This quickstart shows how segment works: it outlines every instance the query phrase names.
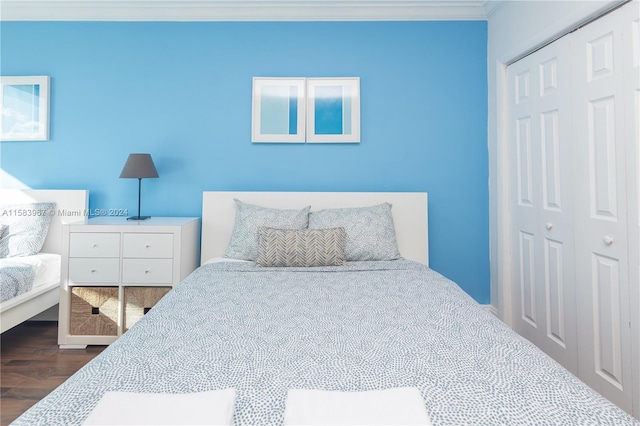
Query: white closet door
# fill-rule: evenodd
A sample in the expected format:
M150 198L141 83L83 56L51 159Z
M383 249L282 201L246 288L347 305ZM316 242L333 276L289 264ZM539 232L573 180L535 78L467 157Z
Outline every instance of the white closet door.
M626 163L625 92L632 89L624 84L624 57L630 53L623 50L623 32L630 28L629 13L618 10L573 33L573 98L575 186L576 266L579 336L579 378L628 412L632 412L631 338L630 327L629 248Z
M635 418L640 419L640 195L640 53L640 8L636 7L635 14L623 30L624 51L632 53L625 56L625 86L632 90L625 90L625 111L627 146L627 178L629 238L630 289L631 293L630 300L632 331L632 374L635 379L633 401Z
M537 75L535 64L528 57L508 68L510 112L510 158L512 182L511 189L513 258L515 263L514 274L513 304L514 308L513 326L516 331L531 341L537 344L541 322L539 305L536 261L538 233L538 197L534 192L540 188L536 183L539 179L539 168L535 166L540 156L534 142L539 132L539 126L533 121L536 119Z
M573 243L571 109L570 48L568 38L563 38L510 66L508 70L511 111L511 174L514 178L512 196L514 272L514 328L571 371L577 373L576 311L575 298Z

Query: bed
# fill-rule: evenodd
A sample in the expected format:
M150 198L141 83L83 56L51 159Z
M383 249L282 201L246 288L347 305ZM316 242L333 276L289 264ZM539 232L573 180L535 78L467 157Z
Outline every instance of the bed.
M5 331L56 305L59 301L61 240L62 236L62 225L71 221L79 220L87 212L88 204L88 190L44 190L22 189L1 189L0 194L0 213L7 217L11 215L23 214L21 209L28 204L34 203L51 202L56 203L48 227L48 232L39 253L24 257L12 257L0 259L0 267L10 267L14 269L11 276L17 282L29 290L0 303L0 333ZM33 274L33 284L27 283L23 277L24 272ZM4 278L2 283L3 287L9 284L8 279Z
M72 377L16 420L15 425L81 424L101 407L107 396L123 391L125 395L195 395L201 392L234 389L235 395L230 425L284 424L290 393L296 390L340 391L348 394L385 389L417 389L432 425L480 424L637 425L635 420L593 390L477 304L454 283L427 267L427 194L346 193L265 193L207 192L203 194L202 265L165 296L142 320ZM342 266L271 267L268 262L281 261L280 255L270 257L270 242L284 235L288 241L321 235L332 243L351 233L351 224L327 229L318 227L328 217L346 217L341 213L333 216L325 209L362 206L368 213L389 202L401 258L390 260L357 260ZM240 212L263 206L303 212L308 204L315 209L314 229L281 229L279 216L258 229L257 261L225 259L239 234ZM386 244L365 244L379 253L388 252ZM345 253L360 246L347 240ZM125 406L137 408L125 399L112 410ZM343 261L340 250L329 262ZM358 226L377 220L357 220ZM285 250L284 257L290 256L295 250Z

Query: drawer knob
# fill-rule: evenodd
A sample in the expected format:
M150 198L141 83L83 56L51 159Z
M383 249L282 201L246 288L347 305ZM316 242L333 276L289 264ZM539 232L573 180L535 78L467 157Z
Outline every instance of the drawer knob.
M93 244L92 247L92 248L96 248L98 245L97 244Z
M553 227L553 223L549 222L546 223L546 228L547 230L551 230Z
M603 241L606 245L610 245L614 242L614 238L611 236L607 235L603 237Z
M95 273L98 271L94 269L93 270L92 268L91 273Z
M150 272L150 270L145 270L145 274L149 274Z
M145 244L145 248L150 248L151 247L148 243L146 246Z

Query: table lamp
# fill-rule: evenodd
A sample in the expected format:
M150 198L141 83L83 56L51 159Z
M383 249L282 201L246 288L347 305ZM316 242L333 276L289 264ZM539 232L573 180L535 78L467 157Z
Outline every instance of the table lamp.
M150 216L140 216L141 192L141 180L144 178L159 178L158 174L150 154L138 153L130 154L119 177L122 178L138 178L138 184L139 193L138 198L138 215L136 216L128 217L127 220L144 220L150 218Z

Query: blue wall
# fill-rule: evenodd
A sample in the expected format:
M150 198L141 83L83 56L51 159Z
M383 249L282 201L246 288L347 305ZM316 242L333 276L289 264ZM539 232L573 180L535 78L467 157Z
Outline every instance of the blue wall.
M91 208L127 208L133 213L137 205L137 182L118 177L129 152L150 152L161 178L143 181L143 214L200 216L202 190L379 191L429 191L430 266L458 283L480 303L489 303L489 286L486 22L190 23L1 22L1 75L51 75L51 141L1 143L1 169L33 188L89 188ZM359 76L361 80L361 144L251 144L251 84L253 76Z

